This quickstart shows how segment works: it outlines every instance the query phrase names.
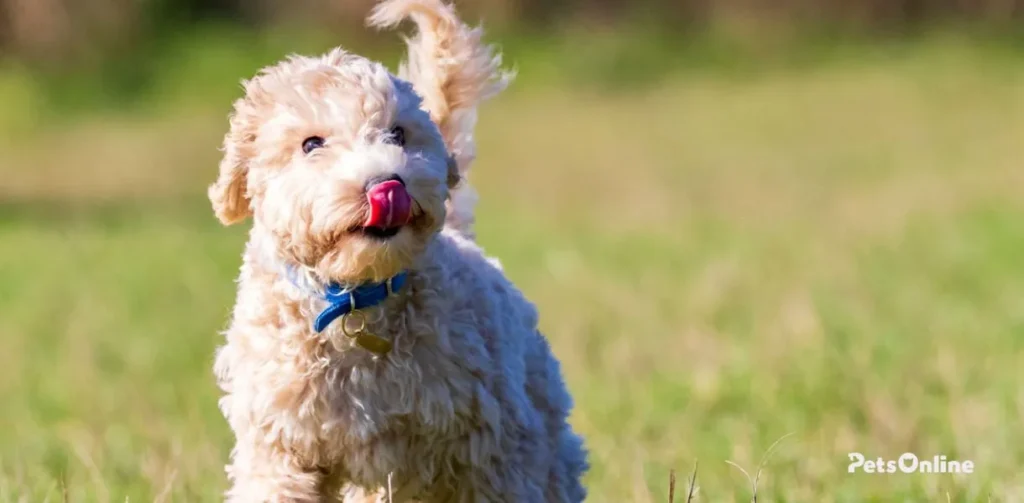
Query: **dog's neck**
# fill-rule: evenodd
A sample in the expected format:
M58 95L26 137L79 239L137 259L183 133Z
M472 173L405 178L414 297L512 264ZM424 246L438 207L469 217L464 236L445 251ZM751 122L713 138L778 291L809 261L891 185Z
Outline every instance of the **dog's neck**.
M338 281L323 278L311 267L301 263L281 252L264 230L254 226L249 235L246 253L249 266L262 273L276 275L298 293L305 297L322 298L328 295L348 292L377 284L384 284L406 274L406 271L400 271L396 275L379 282L367 281L350 282Z
M324 333L329 326L339 326L341 332L355 340L358 345L380 355L390 350L391 343L378 337L360 336L358 323L346 323L346 317L353 315L364 320L366 310L375 308L394 309L396 305L392 298L398 297L410 288L406 286L411 271L402 271L385 281L350 284L323 280L310 268L282 256L266 238L254 232L250 237L247 256L248 267L253 274L270 278L275 287L287 291L289 300L307 306L300 311L310 310L310 328L316 334Z
M305 290L308 295L317 295L327 302L328 306L321 311L314 322L313 327L318 334L336 319L356 310L375 307L396 294L404 287L408 273L404 270L382 282L369 282L357 284L343 284L335 282L329 282L325 284L315 283L311 289L310 285L311 281L308 274L299 274L300 269L297 264L284 263L284 274L292 284L301 290Z

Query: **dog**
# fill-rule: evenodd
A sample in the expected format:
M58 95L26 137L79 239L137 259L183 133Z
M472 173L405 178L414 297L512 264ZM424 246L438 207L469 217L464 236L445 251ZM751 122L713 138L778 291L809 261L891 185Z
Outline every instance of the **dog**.
M252 219L237 283L236 301L213 367L223 395L219 404L236 439L226 470L230 485L224 496L230 502L415 501L427 502L580 502L587 496L581 480L589 468L584 442L567 421L573 405L559 365L538 325L538 311L506 277L498 261L484 255L473 234L475 195L465 178L475 156L474 132L478 105L502 92L514 77L502 68L500 52L482 42L482 30L460 22L453 7L438 0L387 0L375 6L367 24L387 29L411 18L417 30L407 41L408 55L395 75L378 63L338 48L318 57L291 56L243 82L244 96L234 102L217 177L207 191L216 216L225 226Z

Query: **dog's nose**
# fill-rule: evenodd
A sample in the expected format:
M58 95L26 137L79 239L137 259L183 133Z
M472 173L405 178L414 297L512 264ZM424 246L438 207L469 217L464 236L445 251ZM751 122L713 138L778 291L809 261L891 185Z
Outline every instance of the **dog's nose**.
M404 180L400 176L396 174L389 175L383 175L371 178L367 181L365 186L367 191L371 189L375 186L388 181L396 181L400 183L404 186L405 184Z
M369 215L364 223L364 227L374 227L382 229L392 229L406 225L411 219L412 198L408 193L402 179L396 175L371 179L367 184L366 196L369 207Z

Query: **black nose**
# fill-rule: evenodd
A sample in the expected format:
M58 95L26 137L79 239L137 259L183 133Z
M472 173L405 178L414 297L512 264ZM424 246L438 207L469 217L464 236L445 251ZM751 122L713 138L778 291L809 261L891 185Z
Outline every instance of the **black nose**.
M399 175L395 174L385 175L374 177L368 180L365 187L368 189L374 186L387 181L397 181L403 185L405 185L404 181Z

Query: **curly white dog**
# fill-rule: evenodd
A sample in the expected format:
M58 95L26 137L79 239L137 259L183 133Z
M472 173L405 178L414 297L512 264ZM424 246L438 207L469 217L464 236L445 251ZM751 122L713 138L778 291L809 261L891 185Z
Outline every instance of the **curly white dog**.
M245 83L245 95L235 103L218 178L208 191L217 217L227 225L253 217L232 318L214 367L224 395L220 405L237 438L229 467L229 502L400 501L451 501L580 502L586 494L580 480L588 466L583 443L566 421L572 405L557 362L539 328L536 310L474 242L472 231L474 196L462 178L473 159L476 106L504 89L511 77L500 69L500 56L481 42L481 31L464 25L442 0L389 0L377 6L369 21L375 26L394 26L409 16L419 28L409 45L409 58L396 77L380 64L338 49L316 58L295 56L266 69Z

